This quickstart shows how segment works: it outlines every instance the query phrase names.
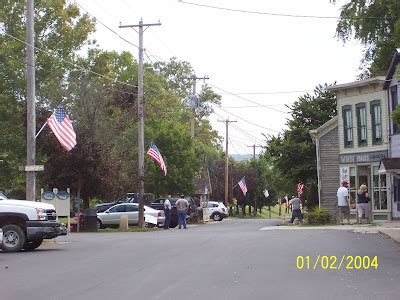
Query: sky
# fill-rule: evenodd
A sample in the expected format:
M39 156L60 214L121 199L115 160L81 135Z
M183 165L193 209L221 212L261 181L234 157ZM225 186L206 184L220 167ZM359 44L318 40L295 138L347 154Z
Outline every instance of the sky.
M96 39L99 47L106 50L129 51L137 58L139 50L133 45L138 45L138 34L130 28L120 29L119 25L127 25L138 24L141 18L145 24L161 22L161 26L150 26L144 33L145 62L167 61L173 56L190 63L198 77L208 76L207 84L222 97L221 108L215 107L215 113L210 118L211 125L225 139L225 120L236 121L229 123L229 142L228 149L230 154L249 154L253 152L252 146L256 145L256 154L263 150L259 145L265 145L266 136L276 135L284 129L288 116L286 105L290 105L307 92L311 93L318 84L344 83L356 80L362 55L362 47L355 41L344 43L335 37L335 31L341 6L348 1L339 0L335 6L328 0L251 0L245 1L229 0L190 0L186 1L170 0L75 0L82 10L98 20L96 33L91 37ZM303 16L333 17L335 18L291 17L286 15ZM199 81L197 87L198 92L203 82ZM227 9L219 9L204 6L212 6Z

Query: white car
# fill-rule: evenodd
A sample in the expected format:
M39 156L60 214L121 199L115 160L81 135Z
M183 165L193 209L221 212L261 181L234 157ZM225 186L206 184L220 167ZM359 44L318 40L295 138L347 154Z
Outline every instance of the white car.
M120 219L122 215L128 215L128 225L138 225L139 203L122 203L113 206L103 212L97 213L97 228L114 227L120 225ZM165 216L163 211L157 210L145 205L144 208L144 214L157 218L157 226L162 226L165 220Z
M215 221L221 221L225 218L228 217L228 210L225 205L221 202L213 201L208 201L208 205L207 202L203 203L203 207L207 207L208 209L209 214L209 218L214 220Z

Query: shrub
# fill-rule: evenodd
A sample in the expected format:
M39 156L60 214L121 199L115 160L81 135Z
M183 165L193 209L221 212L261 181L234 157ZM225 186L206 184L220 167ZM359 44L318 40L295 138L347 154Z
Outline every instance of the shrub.
M319 208L316 208L306 214L305 217L308 221L309 224L317 224L321 225L322 224L326 224L330 223L330 216L328 212L323 209Z
M95 208L97 204L101 204L102 202L102 200L95 197L94 198L90 198L89 203L89 207L91 208Z

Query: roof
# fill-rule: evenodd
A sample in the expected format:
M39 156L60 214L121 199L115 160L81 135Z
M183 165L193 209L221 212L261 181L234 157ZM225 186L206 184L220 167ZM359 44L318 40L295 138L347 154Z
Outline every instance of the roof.
M373 84L385 83L385 77L383 76L377 76L379 77L368 78L370 79L356 81L348 83L331 86L327 88L328 90L333 92L341 90L344 90L357 87L365 86Z
M312 130L309 131L309 132L314 142L318 137L322 136L334 128L338 125L338 116L336 116L334 117L316 129Z
M385 158L380 161L379 170L379 174L386 173L395 173L400 174L400 158Z
M397 65L399 64L400 60L400 48L397 48L395 52L392 59L389 69L386 75L386 81L384 84L384 89L387 89L389 86L390 82L393 77Z

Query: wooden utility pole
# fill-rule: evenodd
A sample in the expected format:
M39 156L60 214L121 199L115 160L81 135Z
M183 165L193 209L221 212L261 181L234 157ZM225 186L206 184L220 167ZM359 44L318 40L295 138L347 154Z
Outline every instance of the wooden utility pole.
M34 167L36 162L36 144L35 140L36 128L35 99L35 69L34 46L34 0L27 0L26 15L26 41L27 77L27 148L26 181L26 200L35 201L36 199L36 180Z
M194 138L195 134L195 124L196 112L195 110L197 106L197 103L198 99L196 93L196 86L197 80L205 80L210 78L208 76L198 77L194 74L189 78L185 78L192 80L192 93L193 94L189 95L189 106L190 106L192 110L191 127L191 137Z
M228 173L229 169L228 168L229 164L228 153L228 126L230 122L238 122L235 120L236 121L232 121L228 119L224 120L218 120L218 122L225 122L226 124L226 141L225 160L225 194L224 203L227 208L228 206L228 198L229 194L228 183Z
M257 158L256 157L255 148L258 147L263 147L259 145L254 145L256 144L250 146L246 146L249 147L253 148L253 159Z
M139 27L139 51L138 74L138 106L137 110L138 118L137 116L138 132L138 167L139 189L139 195L138 199L139 205L138 223L139 227L144 228L144 113L143 80L143 35L144 31L143 27L146 27L146 29L151 26L159 26L162 24L160 22L151 24L143 24L143 20L140 20L138 25L122 25L118 28L132 28Z

